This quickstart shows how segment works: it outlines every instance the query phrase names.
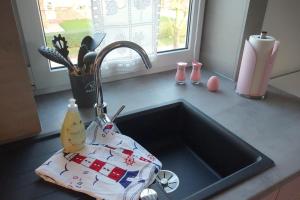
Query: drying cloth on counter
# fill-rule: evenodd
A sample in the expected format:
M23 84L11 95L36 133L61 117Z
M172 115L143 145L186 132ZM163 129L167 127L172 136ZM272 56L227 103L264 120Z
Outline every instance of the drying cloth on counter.
M92 122L87 131L87 143L83 149L75 153L64 153L62 149L56 153L43 164L36 169L36 173L45 180L73 190L85 193L98 199L113 200L137 200L142 190L150 185L154 180L156 175L161 168L161 162L130 137L120 134L114 124L106 124L102 129L96 122Z

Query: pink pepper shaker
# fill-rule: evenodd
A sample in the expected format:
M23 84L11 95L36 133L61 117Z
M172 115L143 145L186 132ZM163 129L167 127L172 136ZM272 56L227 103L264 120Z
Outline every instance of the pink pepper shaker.
M200 83L201 75L201 71L202 63L195 61L193 61L192 64L193 68L190 76L190 79L193 84L198 84Z
M185 62L178 62L177 65L177 71L175 77L176 83L179 84L185 84L185 77L186 73L185 70L187 66L187 63Z

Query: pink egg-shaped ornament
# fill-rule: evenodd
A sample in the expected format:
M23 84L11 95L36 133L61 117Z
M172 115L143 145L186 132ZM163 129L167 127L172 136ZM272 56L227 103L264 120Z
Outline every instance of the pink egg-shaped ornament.
M216 92L219 88L219 86L220 82L218 77L216 76L211 76L208 80L207 85L207 89L212 92Z

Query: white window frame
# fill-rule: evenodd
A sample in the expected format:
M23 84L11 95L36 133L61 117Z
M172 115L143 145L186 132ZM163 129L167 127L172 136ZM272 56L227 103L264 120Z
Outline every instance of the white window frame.
M20 23L25 45L31 68L33 81L35 85L35 90L34 92L36 95L54 92L63 90L70 89L70 84L68 76L68 72L66 68L51 70L49 65L49 61L40 55L37 50L41 45L45 44L43 30L40 19L40 13L38 9L38 5L37 0L14 0L15 2L18 19ZM152 62L153 67L150 71L144 70L131 73L112 76L104 78L104 82L112 81L147 74L156 73L169 70L176 68L176 62L186 62L190 63L193 59L199 58L200 52L200 46L202 30L205 0L191 0L191 10L189 31L188 48L160 53L158 53L156 60Z

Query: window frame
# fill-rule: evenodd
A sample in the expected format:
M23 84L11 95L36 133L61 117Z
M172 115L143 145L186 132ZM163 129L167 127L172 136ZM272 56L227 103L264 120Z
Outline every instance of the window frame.
M31 69L32 82L35 84L34 94L36 95L49 93L63 90L70 89L70 85L67 68L51 69L49 65L49 61L41 56L37 51L38 47L45 43L45 39L38 6L37 0L15 0L15 11L17 11L18 21L20 25L21 34L23 35L25 50L28 56ZM103 82L108 82L137 76L171 70L176 68L176 62L186 62L191 63L192 60L199 58L204 11L205 0L191 0L190 5L189 25L187 33L188 34L187 41L187 48L176 49L158 52L156 59L152 63L153 67L149 71L141 67L142 70L126 74L118 74L103 78Z

